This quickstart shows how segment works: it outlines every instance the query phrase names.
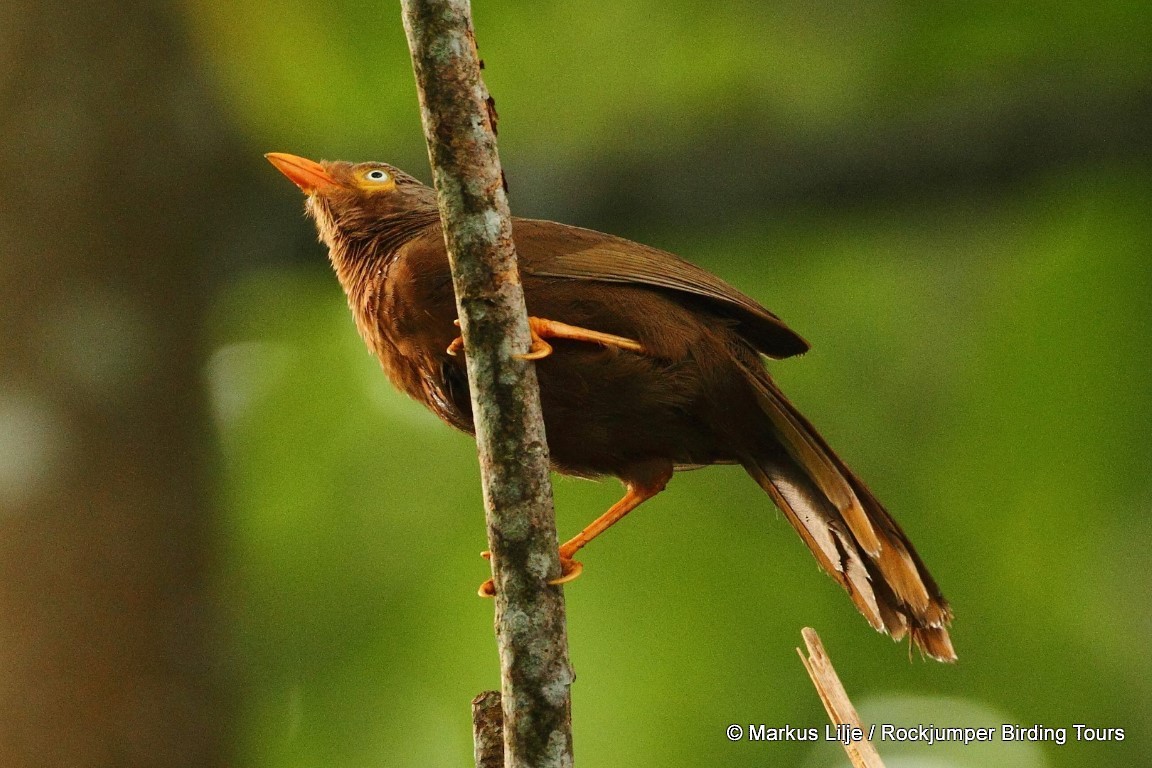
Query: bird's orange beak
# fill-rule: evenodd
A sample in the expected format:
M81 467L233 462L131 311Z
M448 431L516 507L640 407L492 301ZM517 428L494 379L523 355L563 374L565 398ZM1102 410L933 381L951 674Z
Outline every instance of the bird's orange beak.
M275 167L304 192L308 194L335 186L336 182L328 172L321 164L309 159L286 153L271 152L264 155Z

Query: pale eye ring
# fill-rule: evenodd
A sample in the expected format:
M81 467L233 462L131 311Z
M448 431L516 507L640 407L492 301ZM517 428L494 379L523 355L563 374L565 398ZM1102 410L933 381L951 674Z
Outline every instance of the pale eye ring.
M376 182L386 182L390 178L387 172L381 169L374 169L368 171L364 174L364 178L369 181Z

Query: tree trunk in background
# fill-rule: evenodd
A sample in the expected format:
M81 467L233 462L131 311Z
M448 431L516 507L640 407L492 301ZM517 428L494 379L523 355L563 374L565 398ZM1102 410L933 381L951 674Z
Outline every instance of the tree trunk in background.
M47 0L7 0L0 8L0 351L0 765L7 767L214 766L227 763L229 697L221 681L216 614L208 577L215 515L209 482L212 470L198 339L208 291L204 245L227 137L193 66L169 4L122 0L92 4Z

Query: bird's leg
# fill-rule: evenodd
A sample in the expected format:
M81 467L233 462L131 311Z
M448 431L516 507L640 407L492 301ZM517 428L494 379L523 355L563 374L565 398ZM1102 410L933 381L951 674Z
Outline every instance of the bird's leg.
M663 490L663 484L657 487L645 487L628 484L625 495L621 499L574 537L559 547L561 574L558 578L551 580L549 584L562 584L573 580L581 574L583 567L581 563L572 559L577 552L645 501L651 498Z
M577 552L620 520L645 501L663 491L674 472L670 462L656 461L641 467L625 481L626 491L622 498L574 537L559 547L560 576L547 582L553 586L574 580L582 573L583 565L572 558ZM479 587L478 595L490 598L496 594L493 582L490 578ZM481 554L488 560L492 556L488 551Z
M556 321L535 317L528 317L532 343L529 352L513 356L519 359L526 360L537 360L552 354L553 348L545 339L550 338L558 338L589 342L607 346L611 346L636 352L642 352L643 348L637 341L627 338L570 325ZM461 336L457 336L446 350L449 355L456 355L463 347L463 340ZM454 323L459 326L459 319Z

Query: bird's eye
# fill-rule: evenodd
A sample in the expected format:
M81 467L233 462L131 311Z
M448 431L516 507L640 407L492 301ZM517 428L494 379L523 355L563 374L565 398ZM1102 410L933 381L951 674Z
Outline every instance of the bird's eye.
M364 175L364 178L369 181L376 182L384 182L389 180L389 176L386 171L379 169L368 170Z

